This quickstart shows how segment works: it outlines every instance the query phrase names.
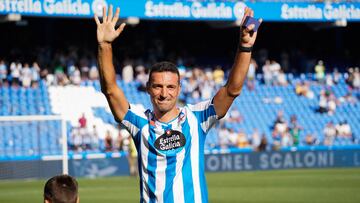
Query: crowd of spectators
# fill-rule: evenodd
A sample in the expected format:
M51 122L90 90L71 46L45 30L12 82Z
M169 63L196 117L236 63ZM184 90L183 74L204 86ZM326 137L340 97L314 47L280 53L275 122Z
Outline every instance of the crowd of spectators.
M118 126L117 135L114 135L112 130L106 130L105 135L101 136L97 127L95 124L88 128L87 122L88 123L86 115L82 114L78 120L78 126L73 126L71 132L69 142L70 149L75 152L92 151L102 151L107 152L122 151L126 151L128 152L132 150L131 148L132 141L130 135L126 129L120 125Z
M354 105L358 103L358 96L352 93L360 90L360 78L359 67L347 68L347 72L341 73L335 68L326 70L324 61L319 60L313 69L313 79L308 79L300 76L301 80L292 80L291 74L286 74L281 65L275 60L266 59L260 70L256 60L252 58L247 76L246 87L251 91L255 91L259 82L266 86L284 86L293 85L295 93L300 97L318 100L318 107L317 112L331 116L335 114L337 106L347 103ZM251 134L247 134L242 130L235 130L220 124L217 130L219 143L214 147L226 148L233 147L240 148L249 147L255 150L276 149L283 147L297 146L301 143L308 145L315 145L319 144L332 145L335 138L340 137L353 139L350 126L346 121L336 124L328 123L324 128L325 139L320 143L315 134L308 133L304 139L300 141L300 133L305 127L298 124L296 115L292 115L289 122L284 119L283 111L279 111L274 123L271 134L272 142L270 143L265 134L255 128ZM99 78L95 57L69 57L76 54L63 55L59 54L55 57L60 63L51 69L41 68L37 62L29 63L0 61L0 86L5 86L29 88L36 88L41 78L48 85L81 85L82 81L90 80L96 82ZM209 66L199 65L187 66L180 57L176 62L180 71L182 89L181 102L186 103L193 103L211 98L219 87L223 86L228 71L220 66ZM108 131L101 140L95 125L89 128L83 115L79 122L79 126L73 128L71 135L71 146L73 150L78 151L99 149L101 145L104 151L122 150L127 148L129 141L124 130L120 130L117 138ZM125 60L124 64L119 68L122 81L126 83L136 82L139 91L146 91L146 83L148 79L147 70L147 65L136 60ZM239 123L243 122L243 117L237 108L232 108L222 122ZM339 83L344 77L348 87L348 93L337 98L331 88ZM314 85L323 88L318 95L311 89ZM275 98L273 103L281 103L283 98ZM271 102L268 97L263 99L265 103ZM73 60L78 58L79 62Z
M47 69L40 69L40 68L37 62L34 62L30 68L29 63L19 63L11 62L9 68L3 59L0 63L0 86L6 86L19 87L30 88L28 87L36 88L40 79L44 79L44 80L48 86L55 85L59 85L63 86L72 84L73 85L80 85L82 81L89 80L95 81L99 79L99 75L98 71L97 66L93 64L89 67L85 65L80 67L73 64L66 67L60 66L55 67L54 71L51 72Z
M30 67L29 63L11 62L8 68L8 66L4 60L0 60L0 86L8 86L10 85L14 87L17 87L21 86L25 88L33 87L37 87L38 83L40 79L40 70L41 70L37 62L33 62L31 66Z

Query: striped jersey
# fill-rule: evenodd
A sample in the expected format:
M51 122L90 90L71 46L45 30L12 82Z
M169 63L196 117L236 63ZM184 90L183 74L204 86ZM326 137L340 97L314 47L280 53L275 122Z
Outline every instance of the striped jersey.
M140 202L160 202L171 203L194 202L199 203L204 202L208 202L208 197L205 177L204 150L205 137L207 133L217 120L217 116L211 99L194 105L187 105L181 108L178 116L167 124L156 120L153 112L149 110L144 111L136 110L132 104L122 122L133 137L138 153L138 161L140 181Z

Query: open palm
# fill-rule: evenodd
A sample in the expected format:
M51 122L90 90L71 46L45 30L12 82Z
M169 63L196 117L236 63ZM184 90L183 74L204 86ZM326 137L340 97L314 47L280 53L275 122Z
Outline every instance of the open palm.
M101 23L97 15L95 13L94 18L97 25L97 37L98 43L110 43L114 41L121 33L125 27L125 23L122 23L116 30L115 27L117 20L118 22L120 12L120 8L117 8L116 11L115 15L113 17L113 7L111 4L109 8L108 15L106 12L106 7L103 7L103 22Z

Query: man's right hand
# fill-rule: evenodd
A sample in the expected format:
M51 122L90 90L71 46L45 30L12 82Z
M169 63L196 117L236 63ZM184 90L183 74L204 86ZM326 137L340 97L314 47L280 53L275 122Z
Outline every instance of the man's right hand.
M108 44L111 43L120 35L124 28L126 24L122 23L115 31L115 26L119 18L120 10L120 8L118 7L114 16L113 15L113 7L111 4L109 7L108 15L106 12L106 8L104 5L103 10L103 22L101 23L97 15L95 13L94 18L97 25L97 38L99 45L104 43Z

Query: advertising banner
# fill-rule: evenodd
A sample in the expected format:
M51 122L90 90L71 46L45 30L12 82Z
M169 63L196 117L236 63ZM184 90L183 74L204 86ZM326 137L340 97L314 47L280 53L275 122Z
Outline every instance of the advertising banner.
M256 153L252 152L242 153L216 154L210 154L206 155L205 164L206 171L240 171L263 170L285 169L308 168L322 168L345 167L360 167L360 150L326 150L320 151L290 151L268 152Z
M247 5L255 11L256 17L262 18L266 21L299 22L304 21L313 21L320 22L341 20L352 21L360 21L360 3L301 3L291 2L287 3L281 2L238 2L188 1L150 0L133 0L129 1L109 0L0 0L0 15L9 14L20 14L26 16L61 17L80 18L92 18L95 13L101 15L103 6L109 6L111 3L115 7L119 6L121 9L121 17L125 18L130 17L136 17L141 19L158 20L164 20L215 21L234 21L242 18L244 9Z

